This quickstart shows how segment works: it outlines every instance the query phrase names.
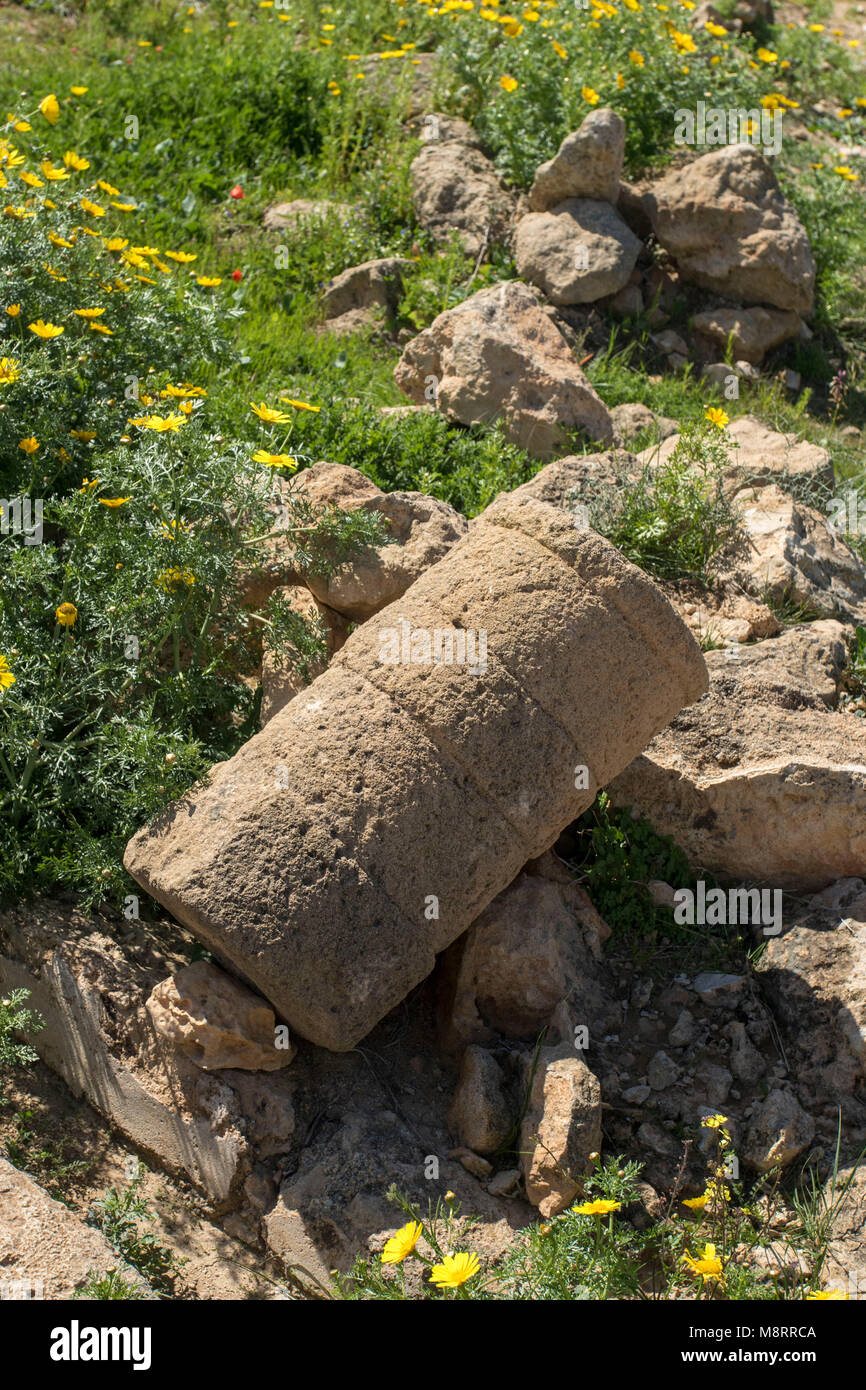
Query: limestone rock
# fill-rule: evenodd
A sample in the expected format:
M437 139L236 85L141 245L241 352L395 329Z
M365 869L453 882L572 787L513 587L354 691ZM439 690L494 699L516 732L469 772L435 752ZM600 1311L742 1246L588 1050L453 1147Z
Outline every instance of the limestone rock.
M568 517L532 499L502 497L477 519L469 534L373 622L357 627L328 669L236 754L131 840L124 859L129 872L200 939L227 958L302 1036L337 1051L352 1047L433 968L435 956L460 935L530 859L538 857L664 724L705 687L705 665L695 642L651 581L592 531L576 531Z
M839 617L858 623L866 621L866 568L858 556L830 526L818 510L795 500L773 484L762 488L740 490L734 497L748 540L748 549L733 560L722 575L754 594L770 596L778 601L792 600L814 616L829 618Z
M832 488L834 483L834 470L828 450L799 438L796 434L774 431L754 416L744 415L732 420L722 436L728 448L731 465L728 475L732 485L754 485L776 483L784 487L786 479L811 482ZM656 466L667 461L681 437L675 432L659 444L652 446L639 455L641 461Z
M468 1046L463 1055L458 1083L449 1113L449 1124L457 1134L462 1144L481 1155L491 1154L497 1150L509 1135L513 1121L506 1094L504 1074L493 1054L477 1046Z
M112 1270L119 1270L127 1282L146 1292L148 1286L138 1273L130 1268L101 1232L84 1224L68 1207L53 1198L27 1173L16 1168L4 1157L0 1157L0 1300L25 1299L68 1300L86 1284L90 1276L102 1277Z
M385 520L386 539L381 545L369 547L342 561L339 552L321 547L320 560L338 566L328 578L321 567L314 567L303 576L306 585L321 606L317 613L329 631L329 646L335 651L341 644L340 617L361 622L401 595L423 571L443 556L451 545L468 531L468 521L449 504L417 492L384 493L358 469L322 460L299 473L282 491L308 503L313 512L366 510L380 513ZM252 578L250 598L265 599L274 589L298 581L279 535L270 540L266 566ZM336 624L330 616L331 611L339 615Z
M518 282L506 282L482 291L437 317L431 325L407 345L394 373L399 388L418 405L429 399L451 420L465 425L490 424L501 418L507 437L537 457L548 458L566 444L565 430L580 429L603 444L612 441L613 428L609 413L591 386L561 333L543 311L533 290Z
M803 914L780 936L769 941L758 963L762 987L787 1038L800 1083L822 1103L827 1097L854 1095L866 1074L866 920L866 895L861 895L859 902L849 908L843 920L838 912L816 916L814 910Z
M528 1199L545 1219L556 1215L571 1203L580 1189L580 1181L591 1169L589 1155L601 1150L602 1128L601 1090L598 1080L579 1057L560 1049L541 1049L520 1134L521 1165Z
M597 108L586 117L578 130L565 137L556 155L537 169L529 195L529 205L534 212L545 212L570 198L599 199L614 205L617 201L624 158L625 140L625 121L609 108Z
M0 913L0 992L24 987L31 992L31 1005L47 1023L31 1040L43 1062L62 1077L74 1095L82 1096L142 1153L155 1156L169 1172L189 1179L219 1211L235 1204L251 1165L246 1123L235 1080L245 1074L232 1073L232 1082L203 1073L185 1054L166 1044L153 1027L144 1003L170 963L179 969L187 964L168 927L106 919L48 901ZM294 1125L291 1103L283 1092L280 1107L284 1150ZM276 1088L284 1087L283 1073L269 1078Z
M377 510L387 521L388 543L371 548L352 558L328 578L313 570L306 575L306 583L319 602L352 620L363 621L400 597L423 572L443 557L468 530L467 520L448 503L419 492L378 493L376 500L363 503L365 510Z
M752 364L760 363L768 351L782 343L798 336L802 328L802 321L796 312L760 307L746 308L718 308L697 314L692 321L692 330L725 350L730 342L733 355Z
M514 242L515 258L518 274L544 291L550 302L556 305L591 303L607 295L613 295L625 287L634 268L642 244L609 203L585 198L571 198L544 212L529 213L517 225Z
M403 273L414 265L409 259L398 257L386 257L368 261L347 269L330 281L323 292L323 301L327 319L334 319L350 312L379 306L391 315L395 314L403 286Z
M806 315L812 310L816 271L808 237L794 210L782 194L776 177L767 159L749 143L718 148L667 174L644 198L659 241L675 260L682 277L708 290L748 303L767 304Z
M866 1297L866 1169L862 1164L841 1166L836 1175L827 1182L824 1191L825 1210L833 1212L826 1264L822 1271L821 1286L837 1290L853 1300L863 1301Z
M490 1041L498 1032L515 1039L533 1040L550 1021L558 1005L567 998L575 1020L590 1026L591 1034L604 1030L593 1025L604 1012L605 991L600 945L610 932L583 889L567 876L564 884L537 872L524 872L488 907L444 957L441 989L446 1020L445 1038L451 1042Z
M812 1117L806 1113L792 1093L774 1088L764 1100L755 1106L741 1150L743 1159L751 1168L763 1173L778 1165L784 1168L794 1161L811 1143L814 1137L815 1127Z
M180 1049L202 1070L209 1071L231 1068L252 1071L273 1071L289 1065L295 1049L277 1049L275 1042L275 1019L273 1011L260 997L209 962L197 961L157 985L147 1000L147 1009L156 1030L174 1046Z
M665 586L669 599L698 640L738 644L753 643L781 633L782 625L774 613L765 603L740 592L737 588L718 585L714 589L700 593L683 591L675 586Z
M830 709L844 656L844 628L830 622L806 625L746 649L733 661L721 651L708 653L710 692L682 714L607 788L615 805L626 805L650 819L659 833L672 835L693 864L723 875L791 888L820 888L837 877L866 874L866 724L855 716Z
M456 140L430 140L413 160L410 173L414 211L419 224L441 242L447 242L455 230L468 254L477 255L487 244L504 240L513 212L513 197L502 188L493 165L476 145Z
M575 524L588 525L587 498L600 489L614 489L639 475L640 469L635 456L625 451L612 450L588 455L571 455L557 459L547 465L525 483L514 489L511 495L519 498L532 498L552 505L572 515L575 519Z
M295 199L284 203L271 205L263 214L263 225L266 231L293 231L301 227L313 228L338 219L346 223L355 212L351 205L324 200Z
M626 444L638 434L646 429L655 429L658 433L659 439L663 440L678 432L678 423L668 417L660 416L641 403L633 402L613 407L610 413L614 424L615 433L618 444Z

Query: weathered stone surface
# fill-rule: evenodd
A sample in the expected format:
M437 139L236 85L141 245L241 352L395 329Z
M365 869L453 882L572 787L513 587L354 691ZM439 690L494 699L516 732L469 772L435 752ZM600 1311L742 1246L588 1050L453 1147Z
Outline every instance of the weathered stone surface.
M814 704L819 701L830 709L836 706L841 682L848 660L847 640L851 630L835 620L824 620L790 626L771 640L763 640L739 647L735 654L720 650L708 652L705 657L712 677L717 675L721 678L735 666L738 687L753 699L760 700L763 692L772 691L792 704L797 700Z
M824 1197L827 1210L833 1212L826 1263L822 1271L821 1285L853 1300L866 1301L866 1167L861 1164L840 1166L838 1173L825 1184Z
M403 286L403 275L413 264L409 259L398 257L386 257L368 261L347 269L330 281L323 292L323 301L327 319L334 319L352 311L379 306L391 315L395 314Z
M456 141L463 144L480 146L480 139L474 128L464 119L440 112L431 112L418 115L406 123L412 134L428 143L435 141Z
M344 222L352 217L354 210L351 205L324 200L295 199L284 203L271 205L263 214L263 227L269 231L295 230L302 226L314 227L338 219Z
M600 946L610 932L581 887L563 869L562 878L551 877L552 854L534 863L500 894L443 957L441 985L445 1040L453 1045L469 1041L491 1041L498 1031L510 1038L533 1040L550 1022L556 1008L567 997L573 1016L596 1033L596 1021L603 1015L605 996Z
M366 547L347 560L323 544L317 556L323 563L304 574L304 584L323 608L317 613L329 631L329 647L334 651L341 645L340 618L362 621L400 596L423 571L438 560L469 529L467 520L447 503L418 492L385 493L357 469L321 460L281 486L281 495L307 503L315 515L336 507L342 511L362 510L380 513L385 522L385 540L381 545ZM297 583L299 577L293 569L294 553L278 533L269 539L266 562L249 578L247 602L263 601L277 588ZM324 565L338 566L327 578ZM293 590L301 612L305 605ZM336 624L330 614L339 615Z
M798 336L803 326L799 315L792 310L785 311L760 307L746 308L718 308L697 314L692 321L692 330L725 350L730 342L733 355L753 364L760 363L768 351L782 343Z
M793 1093L774 1088L764 1100L755 1106L741 1151L744 1162L759 1172L767 1172L777 1165L784 1168L794 1161L812 1142L815 1132L814 1119L803 1110Z
M834 484L834 470L828 450L801 439L796 434L773 431L754 416L744 415L733 419L726 428L722 437L726 443L731 461L729 479L740 486L778 483L783 486L786 478L817 483L829 487ZM667 461L681 438L679 433L675 432L658 444L652 446L639 455L641 461L656 465Z
M822 1106L835 1097L849 1097L859 1090L866 1072L866 884L854 879L856 899L834 912L819 907L817 899L780 936L770 940L758 963L762 988L785 1035L786 1044L801 1090Z
M839 624L827 622L805 626L741 651L737 660L727 660L723 651L708 653L711 682L709 695L681 714L608 789L615 805L628 805L649 818L659 832L672 835L693 864L723 875L792 888L818 888L839 877L866 874L866 724L855 716L828 708L840 667L844 630Z
M137 1272L126 1266L124 1260L99 1231L86 1225L67 1207L54 1199L27 1173L16 1168L0 1156L0 1299L68 1300L88 1282L90 1276L102 1277L112 1270L121 1270L125 1281L146 1292L147 1285Z
M633 402L613 407L610 412L614 424L615 434L618 443L626 444L644 429L655 429L658 433L659 439L663 440L678 433L678 423L668 417L660 416L641 403Z
M777 600L793 600L815 616L830 618L837 617L859 623L866 620L866 567L845 541L830 528L821 512L795 500L776 485L739 491L734 497L748 540L748 548L740 552L722 575L758 596L768 595Z
M455 547L395 604L353 633L330 667L231 759L129 843L124 861L135 878L195 934L234 963L302 1036L338 1051L351 1047L432 968L435 954L460 935L529 860L545 852L559 833L672 715L704 689L705 667L697 646L654 585L595 533L575 530L568 517L539 502L499 498ZM457 627L474 638L460 659Z
M702 287L734 299L808 314L812 310L816 268L808 237L793 208L783 196L768 160L749 143L725 146L701 156L685 166L671 171L644 196L660 244L675 258L681 275Z
M601 1089L597 1079L582 1059L563 1048L541 1049L520 1134L521 1165L525 1180L527 1197L545 1219L555 1216L569 1205L580 1190L580 1181L591 1169L589 1155L601 1150Z
M448 503L419 492L378 492L377 496L362 503L364 509L378 511L387 521L388 543L359 553L328 578L313 570L306 577L307 585L320 602L351 620L363 621L400 597L423 572L439 560L468 530L467 520Z
M514 489L511 495L518 498L532 498L547 503L573 515L577 524L588 525L587 497L600 488L616 488L625 480L639 475L640 467L635 456L625 451L612 450L590 455L571 455L557 459L547 465L525 483Z
M586 117L578 130L565 137L556 155L537 169L529 195L529 204L533 211L544 212L571 198L599 199L615 205L619 192L625 145L625 121L609 108L597 108Z
M264 647L262 665L262 695L260 721L262 727L295 695L326 669L329 660L344 644L347 634L347 620L326 605L319 602L305 585L292 585L275 591L293 612L324 635L327 651L326 657L307 662L299 656L295 662L274 651L266 642Z
M273 1011L262 998L209 962L197 961L157 985L149 996L146 1006L156 1031L205 1072L230 1068L252 1071L275 1071L289 1064L294 1054L294 1048L277 1048L275 1040L275 1020Z
M615 294L627 284L642 245L610 203L586 198L572 198L545 212L531 213L521 219L516 228L514 246L518 274L543 290L550 302L556 305L591 303L607 295Z
M486 245L505 239L514 208L513 196L502 188L493 165L476 145L454 140L430 140L413 160L410 173L414 210L419 224L439 241L446 242L456 230L467 252L476 256Z
M476 294L462 304L438 316L431 325L408 344L394 372L398 387L418 405L427 399L452 420L466 425L489 424L501 418L507 437L537 457L548 458L567 443L565 430L580 429L603 444L612 441L613 428L609 413L585 377L565 339L540 306L533 290L518 282L506 282Z
M783 626L771 609L763 602L744 594L735 588L720 586L707 592L693 591L679 592L672 586L665 586L668 598L700 642L752 643L779 634Z
M458 1083L449 1113L449 1124L458 1136L462 1144L482 1155L494 1153L509 1135L514 1120L508 1101L504 1074L493 1054L478 1046L468 1046L463 1055Z
M221 1210L234 1205L250 1168L247 1127L237 1090L244 1073L209 1077L156 1033L144 1003L171 963L180 969L189 962L177 952L169 930L142 923L104 919L42 901L32 907L12 909L0 916L0 990L29 989L31 1005L47 1023L31 1040L41 1059L63 1078L75 1096L83 1096L145 1155L152 1155L170 1172L190 1179ZM291 1134L292 1108L284 1099L281 1122L287 1135Z

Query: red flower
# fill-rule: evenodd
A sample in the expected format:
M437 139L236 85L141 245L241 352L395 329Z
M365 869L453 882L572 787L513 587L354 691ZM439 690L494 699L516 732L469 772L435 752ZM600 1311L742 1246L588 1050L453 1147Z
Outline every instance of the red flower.
M235 185L230 191L230 198L237 200L244 199L245 195L241 185Z
M232 273L231 277L234 281L239 282L242 280L243 276L241 269L235 269Z

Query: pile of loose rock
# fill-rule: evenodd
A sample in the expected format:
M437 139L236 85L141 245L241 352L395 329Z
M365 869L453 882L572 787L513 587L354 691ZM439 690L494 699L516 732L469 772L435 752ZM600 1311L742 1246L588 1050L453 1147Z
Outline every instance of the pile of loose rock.
M395 376L400 387L419 407L434 406L455 423L472 424L502 419L508 436L539 457L554 457L565 429L581 429L593 440L606 444L614 437L615 425L568 350L569 335L610 318L630 320L648 314L658 355L674 371L691 361L712 386L721 386L731 399L772 350L792 339L809 339L816 271L808 237L764 156L750 144L724 146L672 170L657 182L634 187L623 181L625 121L610 109L595 109L538 170L528 195L518 198L503 187L470 126L449 116L429 116L422 131L427 141L410 168L414 206L419 225L442 243L457 234L467 252L482 257L496 242L511 248L520 280L480 291L440 317L407 344ZM409 263L394 258L355 266L333 280L323 296L327 327L336 332L368 325L371 310L394 315L401 273ZM321 205L293 203L269 210L265 226L277 228L321 213ZM688 300L690 340L667 325L675 302Z

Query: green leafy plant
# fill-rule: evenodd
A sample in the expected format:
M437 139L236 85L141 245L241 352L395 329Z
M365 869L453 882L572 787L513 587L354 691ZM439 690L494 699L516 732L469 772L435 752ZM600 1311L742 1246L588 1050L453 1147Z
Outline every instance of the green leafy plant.
M95 1271L89 1271L86 1282L71 1295L74 1300L95 1300L102 1301L125 1300L139 1301L148 1299L148 1295L138 1282L128 1277L130 1271L112 1268L101 1274Z
M19 987L0 999L0 1070L38 1060L38 1054L32 1046L15 1038L15 1033L30 1033L41 1030L45 1025L40 1015L26 1007L29 991Z
M100 1229L108 1241L132 1268L139 1272L156 1294L173 1295L180 1268L177 1258L169 1248L159 1242L153 1233L142 1229L142 1223L153 1221L156 1217L140 1190L146 1174L144 1166L139 1162L125 1188L111 1187L105 1197L94 1202L88 1214L88 1222Z
M723 488L724 474L731 464L719 430L703 422L684 425L678 442L666 461L654 467L646 465L635 480L624 479L620 488L598 483L587 495L592 524L632 561L662 580L692 579L707 584L721 555L733 545L741 534L738 516Z

